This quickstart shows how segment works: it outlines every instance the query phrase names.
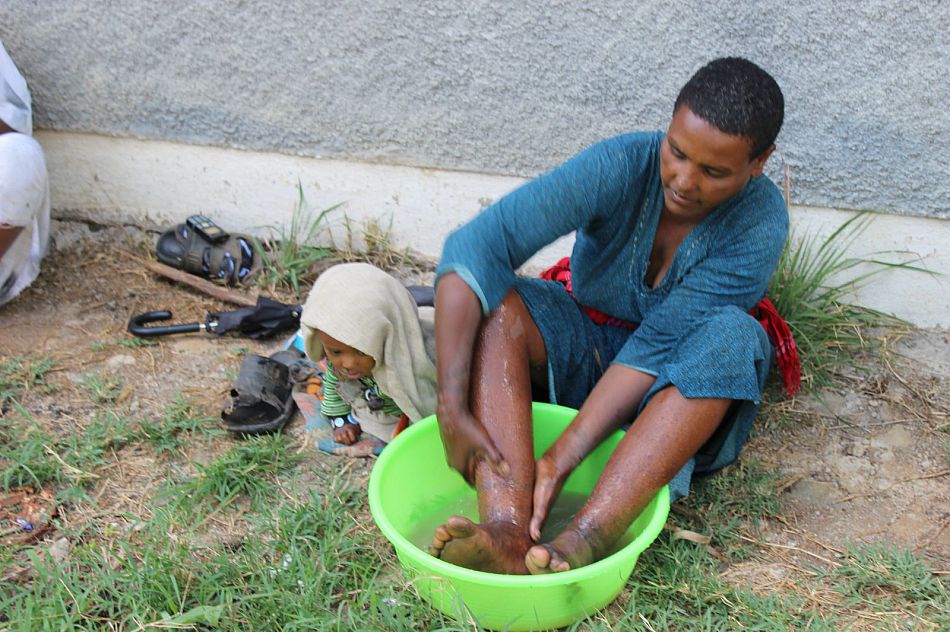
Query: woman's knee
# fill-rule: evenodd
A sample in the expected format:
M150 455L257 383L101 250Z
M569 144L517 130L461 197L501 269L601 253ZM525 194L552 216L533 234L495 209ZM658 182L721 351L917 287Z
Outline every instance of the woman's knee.
M499 345L523 347L533 362L540 360L544 361L545 356L544 343L540 332L524 302L516 291L511 290L502 301L488 316L484 322L480 333L481 343L490 347L494 347Z
M768 338L759 322L751 315L734 306L715 307L706 316L690 333L690 337L696 337L705 340L707 344L711 341L718 341L732 348L739 347L760 348L768 344Z

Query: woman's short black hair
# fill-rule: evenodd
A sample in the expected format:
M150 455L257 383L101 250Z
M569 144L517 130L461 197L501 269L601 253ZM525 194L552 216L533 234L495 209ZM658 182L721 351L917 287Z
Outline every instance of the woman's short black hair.
M784 117L784 100L782 92L774 78L764 70L749 60L738 57L726 57L713 60L697 71L680 91L674 106L674 113L684 104L695 114L723 132L748 139L751 146L750 159L758 157L773 144L781 128Z

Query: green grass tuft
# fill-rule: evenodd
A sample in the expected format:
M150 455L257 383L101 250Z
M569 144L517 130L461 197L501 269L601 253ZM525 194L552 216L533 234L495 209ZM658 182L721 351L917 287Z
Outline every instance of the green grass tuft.
M932 569L921 559L908 550L889 545L851 545L847 547L848 557L844 563L827 573L834 589L844 596L850 605L866 605L879 610L885 610L916 605L925 609L931 605L942 615L945 622L950 623L950 589L934 575Z
M32 354L27 356L19 355L9 357L0 362L0 405L14 398L36 386L51 388L46 382L46 375L56 367L56 362L51 358Z
M348 217L344 215L344 225L346 233L346 244L338 250L341 261L364 261L382 269L395 270L407 268L420 271L433 269L432 263L421 256L416 254L408 247L400 249L394 245L392 237L392 218L387 226L383 226L378 219L369 219L364 221L361 226L356 226ZM357 247L357 241L362 241L361 247Z
M820 612L810 607L797 593L761 595L727 585L719 578L718 561L707 555L702 548L683 541L673 541L667 534L663 534L639 559L629 583L630 591L624 618L602 629L719 631L724 630L837 630L835 613Z
M802 364L803 387L813 389L829 385L832 377L840 367L851 363L856 353L874 347L876 343L866 335L869 328L898 325L902 322L894 316L875 310L846 303L848 295L880 274L893 269L925 271L906 264L847 256L847 250L862 234L872 219L872 215L861 213L848 220L821 242L813 235L798 239L791 235L782 253L778 267L770 282L767 294L791 328ZM859 266L870 266L870 271L858 271Z
M749 528L756 529L761 520L781 513L781 504L775 492L779 475L764 468L754 459L746 457L722 471L707 477L694 478L690 495L679 504L685 509L681 513L688 517L685 527L713 536L713 546L725 547L733 557L742 558L752 553L752 548L740 535Z
M24 408L15 402L19 418L16 423L0 428L0 484L5 490L24 485L31 485L38 488L61 483L72 483L76 488L64 492L71 498L81 494L80 490L98 477L93 470L105 464L107 455L126 444L133 436L129 423L112 411L100 412L89 426L78 426L60 435L54 435L42 429Z
M181 451L185 443L191 440L196 432L206 437L220 436L224 431L217 426L218 419L200 413L192 403L179 395L175 400L166 406L161 416L154 420L143 421L138 424L136 437L144 440L149 444L161 455L169 455Z
M289 228L284 226L267 226L276 236L262 240L254 239L257 251L264 254L263 267L258 282L261 286L274 291L278 289L290 289L299 297L301 284L315 277L314 266L318 263L334 256L335 252L331 248L314 245L314 241L324 232L328 230L328 217L340 204L328 208L316 214L308 210L302 186L298 181L298 197Z
M123 383L120 377L114 374L103 374L99 372L94 372L84 376L81 383L88 393L93 403L101 405L115 404L122 392Z
M293 452L288 440L279 433L252 437L234 447L217 459L206 465L196 464L198 475L192 480L180 485L166 493L178 496L178 503L185 507L210 506L216 509L241 495L249 497L253 505L257 505L263 501L272 498L280 475L290 471L302 457Z

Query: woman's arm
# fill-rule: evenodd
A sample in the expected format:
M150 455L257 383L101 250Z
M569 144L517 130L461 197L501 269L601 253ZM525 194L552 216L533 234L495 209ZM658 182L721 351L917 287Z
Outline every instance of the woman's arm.
M533 512L528 531L535 541L539 540L542 527L549 513L551 505L556 498L568 476L586 456L612 432L626 422L633 421L641 402L655 381L655 377L637 370L615 364L610 366L598 382L574 419L568 427L538 461L536 465L536 479L533 497Z
M436 359L438 394L437 417L448 464L461 473L469 484L474 484L475 467L479 459L486 459L499 471L504 471L505 465L500 453L478 419L472 415L469 403L470 379L474 345L482 321L482 311L480 303L474 292L457 274L450 272L440 277L436 286L435 313Z

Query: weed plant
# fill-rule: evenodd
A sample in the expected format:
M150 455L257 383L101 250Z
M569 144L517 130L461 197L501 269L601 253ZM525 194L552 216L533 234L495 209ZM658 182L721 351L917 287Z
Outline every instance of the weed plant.
M928 622L940 629L950 629L950 589L944 579L939 579L925 562L909 551L887 545L852 545L847 548L848 557L842 565L830 571L820 571L821 575L830 580L832 588L843 596L847 606L865 608L879 612L909 611L913 616L912 623Z
M812 235L799 239L792 234L783 250L778 267L769 284L768 295L791 329L801 361L804 387L810 389L826 386L841 367L851 363L856 353L874 347L876 343L866 334L870 328L894 326L902 322L894 316L872 309L845 303L848 295L882 273L896 268L923 271L912 266L873 259L851 257L846 254L848 249L862 234L872 219L872 215L861 213L849 219L823 241ZM870 265L870 271L858 272L857 267Z
M694 479L690 495L681 504L686 509L685 513L696 517L690 522L689 527L713 537L713 546L727 548L733 557L744 558L753 552L741 539L740 534L749 529L756 529L761 520L780 513L781 504L775 492L779 475L764 468L754 459L745 457L723 471L707 477Z
M267 226L276 236L262 241L254 239L258 253L264 253L262 272L259 277L259 284L273 291L279 289L291 289L299 298L301 284L314 278L317 264L334 256L334 249L315 245L315 241L325 231L329 230L328 217L340 204L328 208L314 215L308 208L301 183L297 181L298 197L292 216L290 226Z
M166 493L177 497L179 505L185 507L211 507L215 510L240 495L249 497L253 506L273 497L279 476L291 470L302 457L292 451L286 438L279 434L251 437L234 447L217 459L206 465L195 464L198 474L195 478L174 488Z
M95 372L85 375L82 379L81 384L87 391L93 403L101 405L115 404L122 392L123 383L120 377L114 374L103 374L99 372Z
M600 629L716 631L725 630L838 630L835 612L819 612L811 607L796 593L761 595L729 586L719 578L718 562L701 548L686 542L673 540L663 533L640 557L628 586L630 590L624 618Z
M213 544L198 545L175 511L157 510L149 522L122 538L114 538L100 546L77 546L65 562L59 565L37 551L28 559L35 578L24 584L5 583L0 586L0 626L10 630L109 629L115 630L213 628L223 630L384 630L436 629L448 632L477 629L448 619L419 600L396 572L392 557L377 549L377 534L353 519L366 502L365 491L345 491L332 480L324 480L320 491L278 506L252 520L240 546L230 548ZM370 519L362 512L361 522Z
M27 356L21 355L14 355L2 360L0 364L0 405L27 391L36 386L51 388L46 382L46 375L55 368L56 364L52 358L32 354Z
M179 395L175 400L166 406L163 412L157 419L140 422L135 436L144 440L161 456L166 456L180 451L185 441L192 441L196 432L207 438L220 435L224 432L216 426L217 419L200 413L193 403Z
M38 488L59 483L73 483L84 486L98 477L92 471L105 464L105 455L127 443L132 437L129 423L113 411L100 412L89 426L75 428L79 431L55 436L44 430L21 405L14 403L19 417L16 423L0 427L0 483L5 490L24 485L31 485Z
M89 344L89 348L94 351L99 351L114 345L123 348L128 348L132 349L158 345L159 341L153 338L147 338L131 336L108 341L98 341Z
M39 487L65 481L66 477L63 463L55 458L54 443L54 439L40 427L16 400L12 400L19 419L0 425L0 484L5 491L24 485L32 485Z
M407 269L422 271L433 269L433 265L423 257L416 254L408 247L400 249L395 246L392 237L392 218L387 226L383 226L378 219L369 219L358 225L347 216L344 216L344 226L346 234L346 242L339 250L339 257L343 262L360 261L367 262L382 269L393 270ZM361 239L362 247L356 245Z

